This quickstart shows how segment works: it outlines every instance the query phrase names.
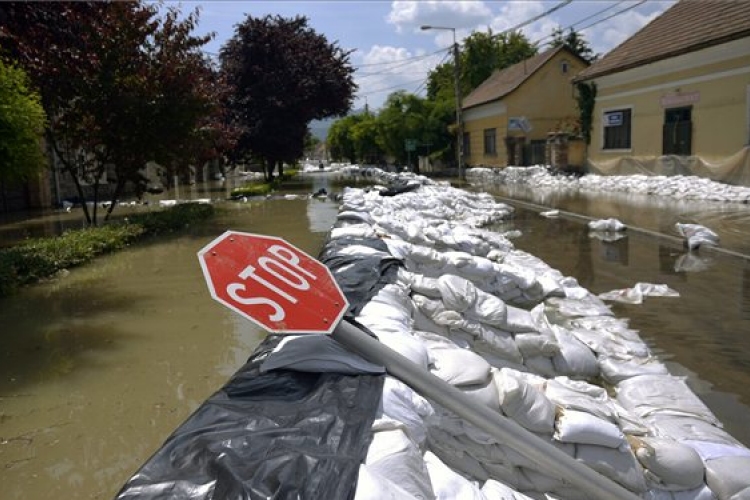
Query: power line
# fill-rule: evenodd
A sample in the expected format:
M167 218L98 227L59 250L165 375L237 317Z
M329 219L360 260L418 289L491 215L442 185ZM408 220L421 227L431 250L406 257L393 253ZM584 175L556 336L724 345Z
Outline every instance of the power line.
M422 82L412 93L416 95L425 87L430 78L430 74L428 72L428 74ZM447 52L441 60L436 66L440 66L441 65L447 60L450 55L451 54Z
M574 0L565 0L560 3L545 11L535 16L512 27L504 30L496 34L491 38L499 37L507 33L516 31L521 28L539 20L566 6L570 4Z
M417 60L412 59L404 62L404 60L393 62L394 66L386 68L381 71L368 73L355 73L359 78L363 78L375 76L381 76L386 73L415 63ZM445 49L441 49L428 55L423 56L419 56L420 60L429 57L437 55L441 52L446 52L446 55L451 48L447 48Z
M380 93L391 90L396 89L401 89L405 86L420 82L424 80L420 78L421 79L410 80L412 81L403 82L399 84L388 87L378 89L369 91L363 94L357 94L357 97L361 97L374 94Z
M648 0L641 0L633 5L625 8L608 16L586 26L579 29L582 31L595 25L610 19L624 13L637 7L641 5Z
M625 2L627 0L621 0L613 4L571 24L561 29L564 33L565 30L572 29L584 22L612 9ZM553 37L553 35L548 35L541 38L534 42L534 45L538 45L543 41Z
M395 61L392 61L377 63L359 64L358 68L365 67L379 66L400 63L409 61L413 61L426 58L432 56L448 49L443 48L431 53L418 56L415 56Z

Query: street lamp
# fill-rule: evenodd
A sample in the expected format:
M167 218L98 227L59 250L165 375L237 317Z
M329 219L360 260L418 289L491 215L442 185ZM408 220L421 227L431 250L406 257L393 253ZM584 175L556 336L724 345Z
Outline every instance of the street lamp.
M455 28L449 27L426 25L421 25L420 30L451 30L453 37L454 75L455 98L456 108L457 136L457 145L456 149L457 157L458 173L459 179L462 179L463 155L463 127L461 113L461 102L459 60L459 47L456 38Z

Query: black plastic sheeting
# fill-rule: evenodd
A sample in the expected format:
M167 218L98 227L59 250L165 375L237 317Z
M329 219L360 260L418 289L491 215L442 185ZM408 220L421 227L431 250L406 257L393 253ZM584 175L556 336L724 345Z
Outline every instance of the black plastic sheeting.
M342 237L328 242L318 259L329 268L350 304L349 313L356 316L370 299L376 295L381 288L387 284L395 282L398 270L404 263L390 255L387 245L382 240L375 238ZM388 254L388 258L375 255L350 255L340 254L341 250L352 245L365 246Z
M224 387L203 403L125 485L115 498L122 500L129 499L351 499L354 495L359 466L364 460L372 437L371 430L382 392L383 375L342 375L334 373L306 373L283 369L260 374L259 365L278 342L278 337L270 337L259 346L253 356Z
M371 426L377 414L381 398L384 374L363 374L313 373L282 369L261 373L260 366L281 340L281 336L271 336L262 342L247 362L224 386L201 405L127 482L116 496L117 500L144 499L299 499L348 500L354 497L359 467L364 461L372 436ZM350 311L359 311L385 284L393 282L401 262L387 254L387 248L381 240L343 238L328 241L321 255L321 261L328 265L350 302ZM385 251L388 258L340 255L339 251L354 243Z

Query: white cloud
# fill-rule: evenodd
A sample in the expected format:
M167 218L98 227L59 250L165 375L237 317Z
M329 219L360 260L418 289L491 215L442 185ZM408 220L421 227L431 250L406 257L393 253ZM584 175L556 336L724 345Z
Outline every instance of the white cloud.
M417 31L421 25L442 26L468 30L485 21L492 15L491 11L483 1L474 0L454 1L422 0L417 1L411 0L394 0L391 5L391 9L386 19L389 24L394 24L398 32L412 30Z
M648 14L642 14L635 10L631 10L610 20L604 22L583 31L584 35L591 45L595 53L599 53L603 55L617 46L631 36L656 17L662 13L662 9Z
M431 55L422 51L412 52L406 48L390 46L374 45L368 52L363 55L361 63L357 65L359 69L355 74L355 80L359 87L355 107L363 107L366 101L372 110L381 107L388 95L402 88L410 92L416 91L425 80L428 74L442 58L443 54Z

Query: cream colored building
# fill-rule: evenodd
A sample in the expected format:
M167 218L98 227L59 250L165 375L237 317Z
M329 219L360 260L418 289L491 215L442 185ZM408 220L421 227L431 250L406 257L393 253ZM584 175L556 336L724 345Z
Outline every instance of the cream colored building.
M556 131L574 132L577 127L578 113L572 80L575 75L588 66L587 62L565 47L551 49L503 70L498 70L465 98L462 106L464 137L463 147L465 164L469 166L497 166L538 164L545 161L544 152L549 132Z
M610 174L654 173L659 174L694 174L738 184L750 185L750 156L747 151L750 140L750 1L718 0L681 0L630 38L578 75L576 81L596 85L597 90L590 144L588 148L588 166L591 171Z

